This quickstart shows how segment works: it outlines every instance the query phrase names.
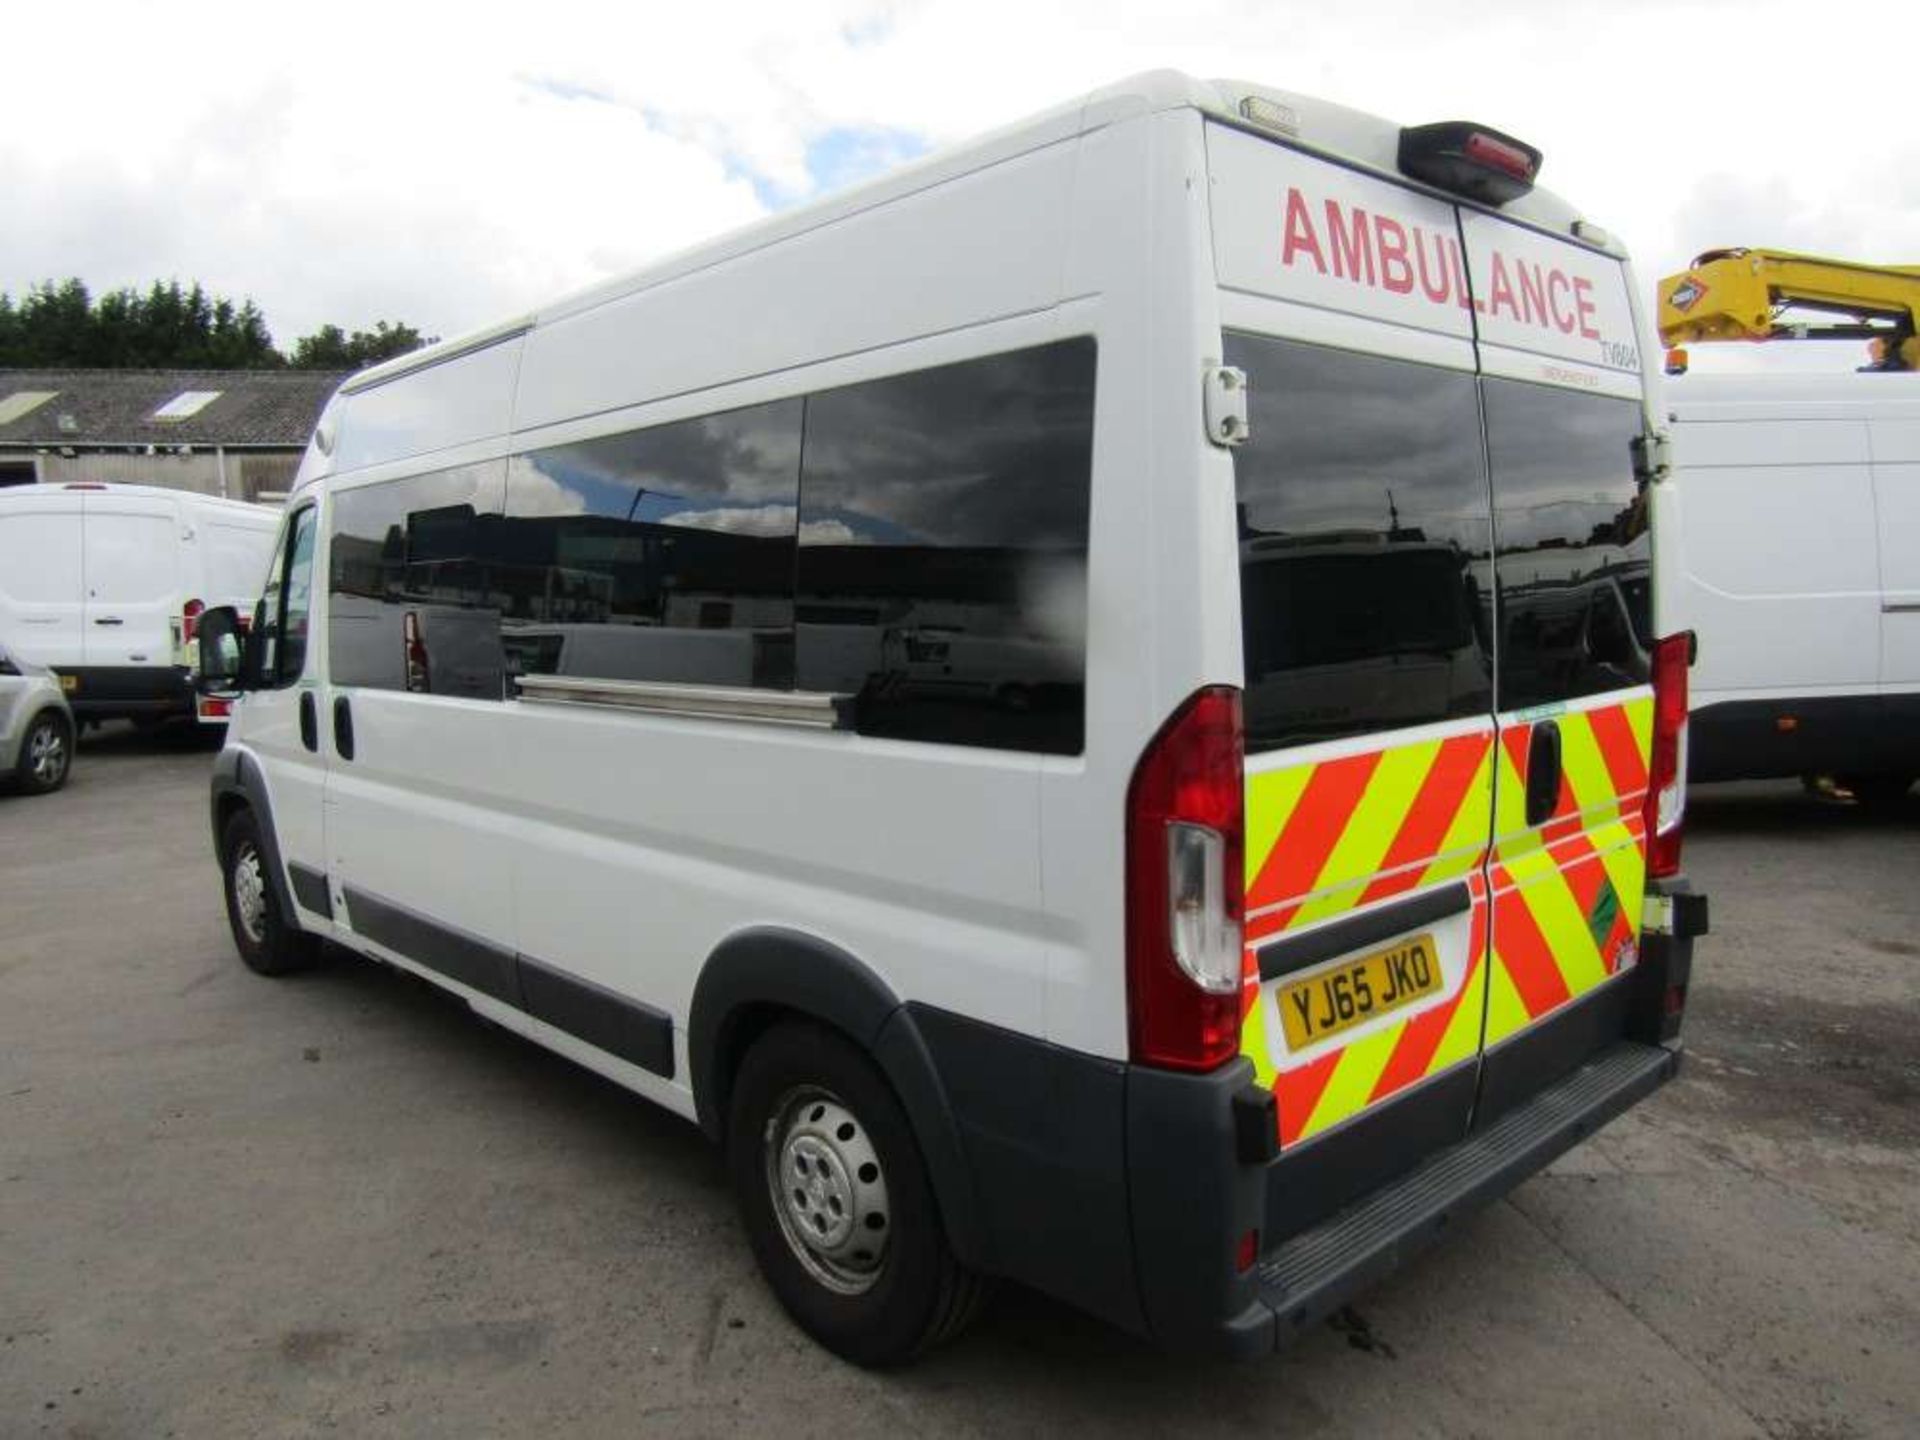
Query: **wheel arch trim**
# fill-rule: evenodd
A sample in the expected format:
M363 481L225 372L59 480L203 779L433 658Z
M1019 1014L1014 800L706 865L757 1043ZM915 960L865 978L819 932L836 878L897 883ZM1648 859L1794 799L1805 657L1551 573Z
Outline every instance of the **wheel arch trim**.
M260 766L245 750L229 745L216 754L210 784L210 819L215 857L224 872L225 857L221 850L226 821L238 803L253 812L276 903L286 924L295 929L301 928L290 882L278 847L270 800Z
M813 1019L843 1033L873 1059L899 1098L920 1149L953 1251L964 1263L985 1268L989 1260L977 1202L958 1127L931 1052L905 1004L872 969L836 945L800 931L777 927L752 927L729 936L708 956L696 984L687 1024L689 1075L699 1124L714 1142L724 1142L732 1074L751 1037L755 1016L790 1014Z

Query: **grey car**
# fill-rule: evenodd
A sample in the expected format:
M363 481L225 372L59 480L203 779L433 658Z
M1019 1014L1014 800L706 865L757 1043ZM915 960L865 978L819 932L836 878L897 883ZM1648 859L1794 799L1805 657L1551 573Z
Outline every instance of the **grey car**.
M53 791L65 783L70 769L76 732L74 720L57 676L50 670L18 658L0 644L0 782L10 777L17 788L33 795Z

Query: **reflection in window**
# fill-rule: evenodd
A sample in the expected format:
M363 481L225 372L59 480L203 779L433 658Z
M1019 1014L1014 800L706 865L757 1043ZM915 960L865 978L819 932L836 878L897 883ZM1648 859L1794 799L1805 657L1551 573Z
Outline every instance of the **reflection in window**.
M1469 374L1256 336L1229 334L1225 359L1249 374L1252 439L1234 452L1239 521L1248 752L1484 713L1490 707L1492 670L1485 589L1489 544L1486 479L1474 378Z
M797 682L800 689L855 694L856 726L866 734L1075 754L1083 744L1086 565L1096 347L1090 339L1077 339L829 391L808 398L798 538Z
M790 689L793 675L793 577L802 402L789 400L531 452L512 458L497 559L506 648L512 672Z
M494 559L503 493L504 465L490 462L335 492L332 508L329 625L329 652L334 683L498 700L503 698L505 669L500 620L504 586Z
M1504 711L1639 685L1648 678L1647 637L1651 634L1647 498L1635 475L1631 446L1643 429L1637 402L1490 378L1484 382L1489 455L1493 482L1501 653L1499 706Z

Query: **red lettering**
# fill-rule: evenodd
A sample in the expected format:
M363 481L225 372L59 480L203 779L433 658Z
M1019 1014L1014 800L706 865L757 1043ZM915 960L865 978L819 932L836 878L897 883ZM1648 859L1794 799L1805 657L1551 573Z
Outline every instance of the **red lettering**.
M1338 202L1330 199L1326 202L1325 209L1329 232L1329 247L1332 253L1334 273L1350 280L1362 280L1369 286L1376 284L1372 245L1367 212L1355 206L1352 212L1352 223L1349 229L1345 212Z
M1586 277L1578 277L1572 282L1580 324L1580 333L1585 338L1596 341L1601 338L1599 332L1588 323L1596 316L1597 312L1591 298L1592 284Z
M1309 211L1297 187L1290 187L1287 202L1282 260L1283 266L1292 266L1296 252L1302 252L1310 256L1318 272L1325 276L1327 268Z
M1554 326L1564 334L1571 334L1577 326L1574 313L1562 311L1562 301L1570 289L1568 277L1556 268L1548 276L1548 293Z
M1549 324L1544 291L1544 281L1540 265L1516 261L1515 268L1519 281L1522 312L1526 321L1544 328Z
M1454 279L1454 292L1462 309L1484 310L1484 304L1472 296L1466 277L1461 248L1456 241L1447 238L1444 243L1449 258Z
M1387 217L1375 216L1375 222L1379 256L1381 284L1388 291L1398 294L1410 294L1414 285L1413 271L1409 260L1408 237L1405 228L1398 222Z
M1419 283L1427 299L1437 304L1445 304L1451 292L1451 277L1445 236L1437 234L1433 236L1435 256L1434 267L1438 274L1437 288L1429 273L1425 234L1419 226L1414 228L1414 248L1418 266Z
M1496 250L1491 257L1491 287L1487 305L1487 313L1497 317L1504 305L1511 318L1517 322L1521 319L1511 279L1502 255Z

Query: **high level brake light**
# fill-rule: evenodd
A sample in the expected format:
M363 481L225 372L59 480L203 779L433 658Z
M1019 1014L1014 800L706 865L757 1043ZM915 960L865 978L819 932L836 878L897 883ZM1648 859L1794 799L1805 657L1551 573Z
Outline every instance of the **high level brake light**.
M1531 191L1542 163L1542 153L1534 147L1488 127L1467 122L1444 122L1402 129L1397 160L1403 173L1438 187L1490 205L1503 206Z
M1648 872L1651 877L1668 877L1679 873L1683 833L1688 727L1688 670L1692 659L1693 639L1691 632L1665 637L1656 643L1652 657L1654 709L1648 791L1645 806L1645 822L1648 838Z
M1250 978L1242 940L1244 799L1242 711L1238 689L1212 686L1193 695L1150 743L1133 773L1127 800L1127 931L1130 1049L1136 1063L1195 1072L1213 1069L1240 1051L1241 995Z

